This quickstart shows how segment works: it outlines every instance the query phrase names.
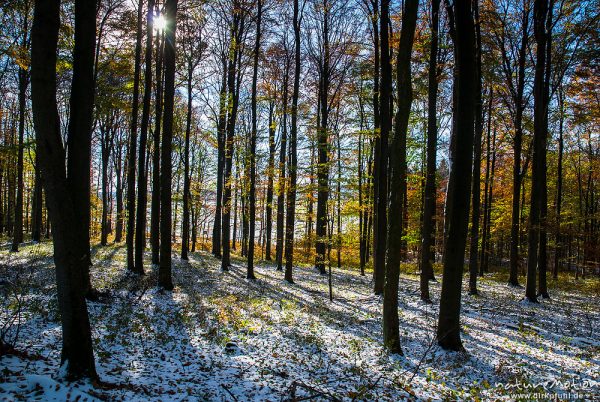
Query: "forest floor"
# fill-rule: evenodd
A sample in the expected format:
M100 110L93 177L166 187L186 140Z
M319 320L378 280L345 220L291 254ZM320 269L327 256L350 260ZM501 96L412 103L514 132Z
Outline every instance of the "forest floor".
M229 273L220 272L218 260L207 254L192 253L187 263L174 256L174 292L160 292L156 287L156 268L150 269L142 279L126 275L124 246L94 247L92 274L94 286L106 293L99 302L89 302L98 375L104 384L64 383L59 374L61 337L50 243L24 246L19 254L0 250L0 329L9 341L13 339L16 353L0 356L0 400L102 400L145 401L149 400L252 401L307 400L362 400L385 401L443 399L486 400L544 399L542 392L554 399L589 399L600 396L600 298L597 278L578 282L577 286L560 290L550 288L552 298L535 305L522 301L523 289L509 287L493 273L480 280L480 296L474 297L463 293L462 332L466 353L444 352L434 341L440 283L431 283L433 305L420 302L417 275L402 273L400 288L400 321L404 356L390 356L382 349L381 298L372 294L370 276L362 277L354 270L333 269L333 302L329 302L327 278L306 267L294 270L296 284L287 284L272 264L257 263L257 281L246 281L244 260L235 260ZM9 317L18 310L20 325ZM8 291L16 286L16 295Z

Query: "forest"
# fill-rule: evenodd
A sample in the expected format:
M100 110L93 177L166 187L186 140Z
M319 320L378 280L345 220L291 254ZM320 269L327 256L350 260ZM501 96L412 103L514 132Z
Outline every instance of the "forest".
M593 0L0 0L0 399L58 401L255 401L592 400L600 397L600 6Z

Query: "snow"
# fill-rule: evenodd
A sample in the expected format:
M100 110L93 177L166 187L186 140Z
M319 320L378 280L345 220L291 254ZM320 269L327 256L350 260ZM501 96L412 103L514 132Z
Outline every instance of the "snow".
M381 326L381 297L372 295L370 277L362 277L355 271L334 269L334 302L328 300L327 278L310 268L299 267L294 270L295 285L287 284L272 264L260 263L256 266L257 281L246 281L244 260L235 260L230 272L220 272L220 262L208 254L192 253L187 263L174 256L174 292L165 292L156 288L156 268L147 263L147 275L140 279L125 274L125 247L94 248L92 275L95 287L107 292L100 302L89 303L98 373L105 386L83 382L68 383L59 375L61 334L58 319L50 244L28 245L19 255L0 251L0 276L28 279L19 337L14 349L28 354L0 356L0 400L28 399L49 400L78 400L169 401L275 401L312 396L312 400L370 400L387 401L441 399L513 400L517 393L548 392L554 395L577 391L586 398L600 395L600 306L598 293L550 290L552 298L539 304L522 303L523 289L507 287L492 274L480 280L480 296L472 297L463 292L462 337L467 353L446 352L438 348L434 338L441 283L431 283L433 306L419 301L418 276L402 273L400 287L400 315L403 356L389 356L382 347ZM0 320L4 325L8 299L4 299Z

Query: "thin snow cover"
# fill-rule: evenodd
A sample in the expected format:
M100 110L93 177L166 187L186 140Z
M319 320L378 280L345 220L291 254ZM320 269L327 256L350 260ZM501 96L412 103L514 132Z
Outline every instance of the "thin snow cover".
M550 290L552 298L539 304L521 303L523 289L511 288L489 276L479 283L481 296L473 297L463 293L462 337L467 353L446 352L438 348L434 338L441 284L431 283L433 306L420 302L417 275L401 275L399 302L403 356L389 356L382 347L381 298L372 294L370 276L362 277L355 271L333 269L334 302L328 300L327 278L311 268L297 267L294 272L295 285L287 284L272 264L256 264L257 281L245 280L245 262L237 259L229 272L220 272L220 262L206 253L192 253L188 262L173 256L175 290L169 293L156 288L156 271L147 260L147 275L140 279L125 274L125 247L94 248L92 274L94 286L104 292L98 302L89 302L97 370L103 386L85 381L67 383L60 374L61 335L50 243L25 246L17 256L0 250L0 276L21 285L20 325L8 324L11 329L20 331L14 349L23 352L0 357L0 400L32 399L45 400L188 401L274 401L307 398L314 400L361 400L386 401L444 399L512 400L521 393L544 392L555 394L580 392L583 398L600 395L599 296L594 294ZM12 300L3 289L0 329L8 322Z

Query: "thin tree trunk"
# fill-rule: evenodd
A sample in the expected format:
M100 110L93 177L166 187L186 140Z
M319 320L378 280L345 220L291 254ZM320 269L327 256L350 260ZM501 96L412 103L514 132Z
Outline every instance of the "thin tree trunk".
M374 55L373 96L374 125L375 141L373 176L373 273L374 294L378 295L383 294L385 275L385 252L386 242L385 235L387 228L386 216L387 196L387 144L389 132L389 122L383 122L381 117L380 94L380 60L383 64L383 57L389 62L389 55L380 54L380 35L378 22L379 14L378 0L372 1L373 13L371 20L373 32ZM388 31L388 25L380 22L385 31L386 36ZM384 123L387 130L382 130ZM391 119L391 114L388 114L388 119ZM387 85L391 85L391 80Z
M187 89L187 106L186 125L184 151L184 178L183 201L182 232L181 259L186 261L188 258L189 240L190 218L190 159L190 138L192 114L192 78L193 70L192 66L188 66Z
M560 260L562 255L563 240L561 236L561 216L562 202L563 180L563 164L564 142L563 136L564 120L564 99L562 81L558 87L559 119L559 130L558 153L557 180L556 188L557 193L556 198L556 229L555 238L556 246L553 270L553 278L557 279L560 266Z
M152 185L151 208L151 221L150 225L151 231L150 238L152 258L152 264L160 264L160 202L161 198L160 193L160 158L161 152L160 148L161 136L161 128L163 88L163 68L164 46L164 34L157 36L156 45L156 85L155 108L155 120L153 136L153 155L152 160L153 172Z
M144 274L143 259L146 242L147 197L147 177L146 160L148 129L150 117L150 107L152 88L152 49L154 0L148 0L147 7L145 56L144 89L143 103L140 136L138 166L137 202L135 231L134 272L140 274Z
M240 41L243 36L244 16L235 11L231 32L230 55L228 70L228 107L229 113L227 125L227 134L225 151L224 194L223 198L222 243L223 250L221 264L221 269L226 272L231 264L230 257L230 232L231 210L231 184L232 160L234 149L234 140L239 98L239 94L236 88L236 76L241 73L237 70L238 59L240 56ZM239 7L238 0L235 0L233 5L234 11Z
M534 128L532 170L531 201L529 223L527 274L525 298L531 302L537 302L536 279L536 270L539 264L540 232L542 223L543 203L545 201L543 180L545 175L543 164L545 160L547 124L547 108L545 83L546 65L546 48L547 44L546 23L548 8L548 0L534 0L534 35L537 44L533 95L534 93Z
M258 68L260 48L261 34L262 4L262 0L257 0L256 36L253 57L252 100L251 99L252 117L252 129L250 141L250 178L249 201L249 231L248 246L247 269L247 279L255 279L254 268L255 234L256 204L256 152L257 130L257 90Z
M547 179L547 149L548 127L548 109L550 94L550 84L552 56L551 38L554 0L548 0L548 11L545 23L546 48L545 46L546 56L544 70L543 104L544 110L544 119L543 123L544 137L544 148L541 154L540 173L540 178L542 189L542 195L540 213L540 235L538 267L538 273L539 295L546 299L550 297L547 288L547 202L548 198Z
M18 128L17 161L17 180L15 212L14 228L13 233L13 239L11 251L16 252L19 250L19 244L23 242L23 209L24 187L24 166L24 141L25 123L26 93L29 79L27 70L20 66L18 67L18 85L19 89L18 98L19 117ZM27 49L28 25L28 6L23 12L23 24L22 31L23 35L22 46Z
M275 157L275 130L273 118L275 103L274 101L269 101L269 115L268 119L269 129L269 157L267 170L268 179L266 197L266 243L265 258L267 261L271 261L272 222L273 200L274 168L275 169L274 163Z
M317 205L316 228L316 248L315 267L322 274L326 274L326 247L328 242L327 235L327 203L329 196L329 175L328 140L329 97L330 75L329 16L330 7L328 4L328 0L324 0L323 7L323 26L321 35L323 39L323 54L322 65L320 68L320 126L317 132L317 154L318 158L317 171Z
M31 234L33 242L40 242L41 240L42 229L43 201L41 176L38 153L36 151L35 161L34 184L34 191L33 196ZM1 223L1 216L0 221Z
M221 242L222 238L222 230L221 226L222 220L222 206L224 178L225 154L225 147L226 143L225 138L225 133L227 117L227 104L226 100L227 96L227 63L223 61L223 71L221 87L219 95L219 113L217 125L217 145L218 149L217 162L217 186L216 197L215 216L213 225L212 242L212 254L216 257L221 257L222 246Z
M135 200L136 196L135 191L137 147L138 116L139 104L139 86L141 65L142 30L143 0L139 0L137 14L137 29L134 68L134 79L131 124L129 147L127 179L127 230L126 235L127 257L127 269L132 272L136 272L134 257L135 214Z
M513 286L519 286L518 277L520 231L519 215L520 205L519 205L521 186L524 173L521 169L521 163L523 132L522 122L523 118L524 104L523 98L525 83L525 65L527 54L527 49L529 34L528 23L529 25L529 8L528 7L523 11L521 44L518 55L518 73L516 95L514 99L515 105L515 132L513 148L514 149L513 172L512 220L511 225L510 252L510 271L509 284ZM509 80L513 77L507 77Z
M406 154L408 126L413 94L411 76L411 59L418 9L418 0L406 0L404 4L401 33L397 57L397 91L398 107L395 119L395 130L390 142L390 206L388 216L386 275L384 289L383 314L383 336L385 345L391 353L403 354L400 343L398 305L398 294L402 241L405 200L407 165ZM382 66L382 121L389 120L389 112L385 106L391 87L391 70L388 57L389 51L388 37L386 27L389 21L389 2L384 0L381 4L382 35L381 40ZM383 132L386 123L381 123Z
M438 81L438 65L437 58L438 50L439 12L440 0L432 0L432 31L429 60L428 83L428 112L427 135L427 169L425 188L422 231L420 290L421 292L421 301L430 302L429 285L429 280L434 279L433 266L435 255L436 177L437 149L437 103Z
M300 19L301 19L298 0L294 0L293 22L294 34L294 80L292 98L291 125L289 152L289 185L287 189L287 205L285 251L286 268L285 269L285 280L289 283L293 283L293 254L295 223L295 214L297 186L297 148L298 116L298 104L301 66L300 31Z
M289 71L289 64L286 60L285 74L283 80L283 89L282 124L280 145L279 166L278 191L277 202L276 237L276 254L277 270L283 270L284 240L284 219L285 221L284 208L285 204L286 166L287 136L288 91Z
M481 34L479 14L479 0L473 0L473 9L475 21L476 47L476 74L475 107L474 151L473 164L472 190L472 211L469 264L469 294L474 295L478 295L477 284L477 277L479 270L478 263L480 208L480 197L481 153L483 129L483 116L482 69L481 60L482 56L481 41Z
M178 0L165 0L165 17L167 22L165 29L165 44L164 57L165 75L164 112L163 119L164 127L161 151L161 204L160 209L161 213L160 222L160 262L158 276L159 286L166 290L173 290L171 270L171 255L172 247L171 238L172 208L171 204L172 182L172 157L173 119L174 110L176 45L176 21Z

